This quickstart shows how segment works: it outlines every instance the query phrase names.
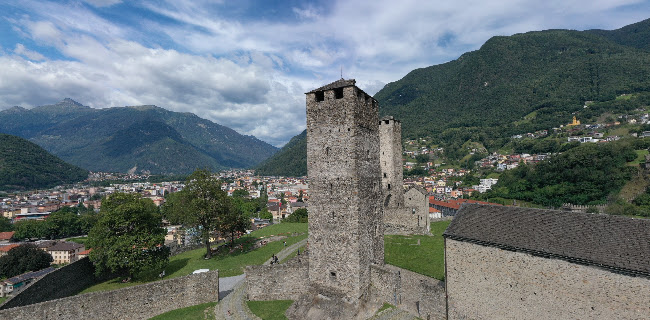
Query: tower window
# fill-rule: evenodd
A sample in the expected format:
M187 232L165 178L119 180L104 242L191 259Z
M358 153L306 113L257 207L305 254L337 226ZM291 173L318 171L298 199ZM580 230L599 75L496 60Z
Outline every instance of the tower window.
M388 191L389 190L391 189L391 185L389 183L387 186Z
M337 272L332 271L330 272L330 276L332 279L336 279L337 274L335 273Z
M385 124L389 124L389 120L384 120Z
M335 99L339 99L343 98L343 88L335 88L334 91L335 95Z
M383 177L386 178L387 176L387 174L385 173L383 173Z
M325 101L324 100L324 92L322 91L318 91L320 92L315 92L315 97L317 102Z

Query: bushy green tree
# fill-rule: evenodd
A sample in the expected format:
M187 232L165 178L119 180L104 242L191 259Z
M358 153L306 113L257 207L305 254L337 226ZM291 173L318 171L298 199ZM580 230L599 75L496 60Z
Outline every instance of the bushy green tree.
M94 263L97 275L107 272L116 273L133 277L145 270L161 270L168 264L169 250L164 244L165 229L160 226L162 220L157 207L150 199L145 199L136 194L115 193L103 201L99 219L88 235L87 245L93 248L90 254L90 259Z
M34 244L23 244L10 250L5 256L0 257L0 278L7 277L12 277L30 271L37 271L49 267L53 260L51 255L44 251L39 249Z
M24 221L19 221L14 224L15 233L14 238L19 240L30 239L37 239L44 238L46 233L44 221L30 220L22 220Z
M306 208L301 208L296 210L290 215L284 219L283 218L283 222L300 223L307 223L308 221L308 212Z
M5 232L14 230L13 229L13 225L9 219L4 217L0 217L0 232Z
M163 211L168 220L190 226L195 226L199 230L202 242L206 245L206 258L211 258L210 241L211 236L217 232L231 210L232 206L230 199L227 195L221 188L221 183L219 179L213 176L211 172L207 170L197 170L187 178L185 188L172 197L168 198Z

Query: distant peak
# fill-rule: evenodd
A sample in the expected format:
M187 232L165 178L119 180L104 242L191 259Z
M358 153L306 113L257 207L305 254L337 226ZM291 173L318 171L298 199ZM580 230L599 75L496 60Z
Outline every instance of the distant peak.
M67 104L67 105L71 104L77 106L83 106L83 105L70 98L65 98L60 102L57 104Z
M161 109L163 109L154 105L140 105L138 106L126 106L127 108L131 108L136 110L143 111L150 110Z

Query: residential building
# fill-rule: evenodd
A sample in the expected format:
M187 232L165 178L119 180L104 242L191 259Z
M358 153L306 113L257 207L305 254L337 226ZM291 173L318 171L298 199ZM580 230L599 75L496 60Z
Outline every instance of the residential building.
M79 259L78 254L85 250L85 246L74 242L59 242L46 250L51 254L53 258L53 264L57 264L70 263L77 261Z

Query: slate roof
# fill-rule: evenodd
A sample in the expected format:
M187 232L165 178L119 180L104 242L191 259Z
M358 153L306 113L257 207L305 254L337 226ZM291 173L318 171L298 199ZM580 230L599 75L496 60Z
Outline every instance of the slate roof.
M524 252L539 256L561 259L576 263L595 266L624 274L650 277L650 219L637 219L617 216L550 210L471 204L466 203L462 205L452 222L443 234L445 238L501 248L507 250Z
M23 282L27 280L34 279L45 275L55 270L57 268L52 267L48 267L48 268L37 271L29 272L10 278L4 281L4 282L8 284L13 285Z
M329 90L337 88L352 86L354 86L357 80L353 79L346 80L342 78L338 80L326 85L306 93L311 93Z
M84 247L84 245L73 242L59 242L56 244L48 248L47 251L73 251Z

